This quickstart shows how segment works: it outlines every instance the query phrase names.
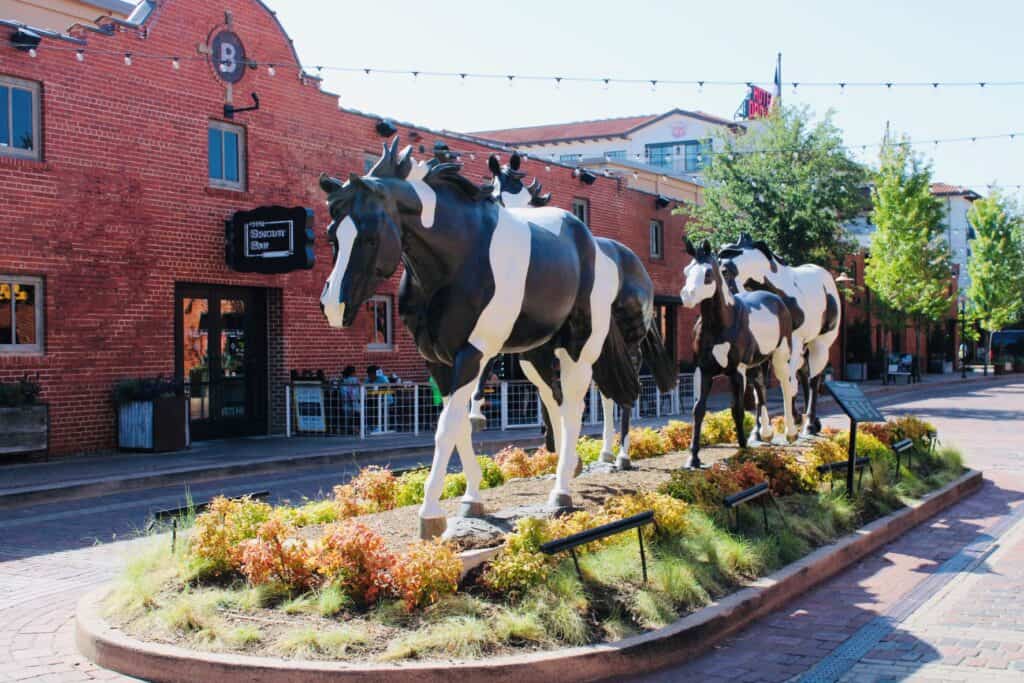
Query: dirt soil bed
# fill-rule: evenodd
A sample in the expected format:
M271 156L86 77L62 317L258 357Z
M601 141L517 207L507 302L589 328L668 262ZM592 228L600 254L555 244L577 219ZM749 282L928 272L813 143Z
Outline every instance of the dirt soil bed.
M675 452L663 456L633 461L634 469L627 471L582 473L572 484L574 506L591 511L597 511L607 499L619 494L644 489L655 489L669 478L671 472L683 466L689 460L689 453ZM526 479L513 479L498 487L481 491L487 513L523 506L544 504L554 484L554 474ZM396 551L401 551L418 539L418 504L356 518L384 537L389 547ZM701 448L701 459L707 466L730 457L737 451L735 446L709 446ZM441 505L449 517L457 515L460 503L458 498L442 501ZM323 527L314 525L303 529L301 534L307 538L320 538Z

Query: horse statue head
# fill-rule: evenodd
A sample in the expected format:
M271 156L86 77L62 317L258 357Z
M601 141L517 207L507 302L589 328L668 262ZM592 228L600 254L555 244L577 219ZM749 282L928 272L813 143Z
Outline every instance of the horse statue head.
M497 155L492 154L488 160L489 168L494 178L493 191L495 199L507 208L543 207L547 205L551 198L551 193L542 194L543 188L536 178L528 186L523 183L526 173L519 170L523 159L518 152L513 152L507 165L501 165Z
M738 241L723 247L718 255L722 270L733 285L740 290L759 285L765 285L772 274L778 273L780 267L784 267L788 264L775 254L764 240L754 240L749 233L742 232Z
M724 288L719 264L708 240L704 240L697 249L688 238L684 238L686 253L692 257L691 262L685 267L684 272L685 283L680 292L680 297L683 305L689 308L693 308L702 302L715 296L721 288L723 294L728 295L728 290Z

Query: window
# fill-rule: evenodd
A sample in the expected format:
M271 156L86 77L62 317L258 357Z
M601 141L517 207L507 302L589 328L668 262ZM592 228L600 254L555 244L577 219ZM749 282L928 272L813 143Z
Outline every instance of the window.
M40 149L39 84L18 79L0 76L0 155L32 159L40 159Z
M645 144L645 151L648 165L656 167L670 169L677 172L696 172L701 170L710 162L711 141L702 141L691 140L689 141Z
M577 154L561 154L558 160L562 163L571 164L575 164L581 160L581 155Z
M606 160L626 160L626 150L612 150L605 153Z
M368 301L367 306L370 312L373 323L367 350L392 350L393 346L392 331L392 297L387 295L375 295Z
M657 143L645 145L645 153L648 165L656 167L667 167L671 166L671 156L676 143Z
M210 186L244 191L245 183L245 144L244 131L241 127L217 121L210 121L208 133L208 152L209 182Z
M42 331L43 317L42 306L43 283L41 278L31 277L0 275L0 352L11 353L38 353L43 350Z
M589 200L582 198L574 198L572 202L572 212L582 223L589 225Z
M664 255L663 247L664 246L663 223L659 220L652 219L649 224L650 242L650 257L653 259L661 259Z

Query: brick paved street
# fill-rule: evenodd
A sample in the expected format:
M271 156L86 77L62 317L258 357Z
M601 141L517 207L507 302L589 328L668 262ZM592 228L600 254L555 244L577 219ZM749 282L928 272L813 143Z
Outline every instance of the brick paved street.
M907 393L877 399L884 412L919 412L938 424L945 441L962 446L970 464L987 471L984 490L776 613L772 614L697 661L644 680L779 681L802 677L812 680L1020 680L1024 675L1024 515L1024 455L1018 432L1024 420L1024 384L1001 381L961 388L923 387L916 401ZM124 680L115 674L94 667L75 652L73 641L73 609L78 596L113 576L132 542L123 540L143 526L149 510L181 504L182 487L168 487L0 512L0 681ZM191 487L193 496L200 499L218 491L238 493L269 488L275 498L308 496L335 483L350 467L335 465L282 474L241 477ZM831 416L828 422L840 426L843 420Z

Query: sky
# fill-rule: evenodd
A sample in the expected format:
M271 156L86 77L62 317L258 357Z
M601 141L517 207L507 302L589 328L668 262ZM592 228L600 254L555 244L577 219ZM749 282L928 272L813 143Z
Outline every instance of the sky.
M817 118L830 111L858 159L873 164L887 120L895 131L926 143L915 148L933 162L935 180L972 187L986 195L988 183L997 183L1021 197L1024 175L1024 86L951 88L887 88L792 87L792 82L1024 81L1024 2L878 1L683 2L579 0L498 2L378 0L369 1L267 0L291 35L303 64L348 67L552 76L539 82L449 78L322 71L325 89L338 94L342 105L438 129L470 131L663 112L676 107L732 118L745 93L744 85L698 86L569 84L555 87L554 75L771 83L777 51L782 53L783 102L808 106ZM1019 132L1017 139L933 145L933 139L992 135Z

